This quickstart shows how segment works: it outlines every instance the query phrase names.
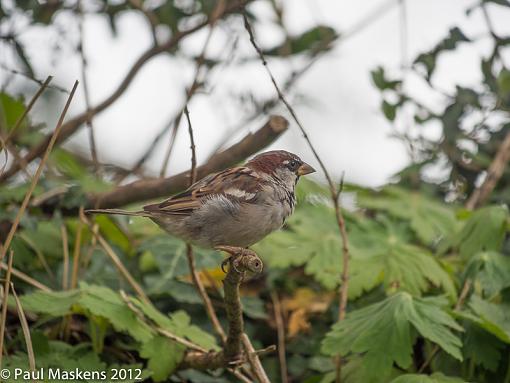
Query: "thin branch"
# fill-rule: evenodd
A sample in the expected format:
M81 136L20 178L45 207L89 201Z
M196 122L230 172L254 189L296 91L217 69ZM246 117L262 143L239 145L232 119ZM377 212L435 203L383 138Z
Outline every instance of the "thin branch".
M74 247L73 254L73 264L71 277L70 288L72 289L76 288L77 284L81 249L81 244L82 236L84 225L82 221L80 220L77 227L76 231ZM80 210L80 216L83 215L83 207ZM92 233L94 234L98 231L93 228ZM92 240L97 241L96 236L94 235Z
M483 16L490 34L494 39L495 41L495 54L497 55L504 67L506 67L504 59L504 57L501 52L499 43L502 39L497 35L495 31L494 26L490 17L489 13L487 9L487 5L486 1L481 1L480 4L480 8L481 6Z
M4 339L6 324L7 315L8 299L11 283L10 285L13 258L14 254L11 249L9 256L8 262L8 266L4 283L3 290L2 308L0 320L0 369L2 368L3 352L4 343Z
M466 203L466 209L472 210L484 204L487 200L499 181L505 171L510 160L510 129L501 143L496 154L487 171L486 178L480 187L474 190Z
M255 40L255 36L248 20L247 16L243 13L245 28L249 35L250 41L257 53L280 99L287 109L296 123L309 147L322 170L325 176L329 186L331 198L334 205L336 219L342 240L343 264L340 291L339 321L343 320L345 316L347 303L348 291L349 261L349 254L348 239L345 224L345 222L340 204L340 200L338 197L337 188L323 162L311 141L305 129L291 105L289 104L277 83L275 78L270 69L262 51ZM336 381L340 383L340 360L337 364L337 376Z
M42 291L46 292L50 292L53 290L52 289L38 281L29 276L22 272L14 268L12 270L12 275L32 286ZM0 269L4 270L8 270L8 266L5 262L1 262L0 265Z
M257 353L252 344L247 334L243 333L241 336L241 340L246 353L249 362L254 374L259 382L260 383L271 383L261 363Z
M56 127L46 148L43 156L34 176L31 184L26 194L22 203L1 250L0 257L0 262L3 260L10 246L12 240L22 217L27 207L33 192L34 191L50 153L53 148L62 129L64 119L78 85L78 81L76 81L73 87L62 112L58 121Z
M191 158L190 181L190 186L194 184L196 182L197 176L196 165L197 167L196 154L196 149L194 140L194 136L191 122L188 108L187 105L184 109L184 110L188 124L188 131L190 139Z
M279 358L280 366L281 379L282 383L288 383L288 375L286 358L285 341L285 329L280 301L278 294L275 290L271 294L277 331L278 343L278 354Z
M15 124L9 132L4 140L3 145L7 146L10 140L33 107L35 103L42 94L52 80L54 76L48 76L46 80L41 84L38 90L31 99L22 114L18 119ZM0 146L0 150L4 149Z
M465 279L462 290L455 305L454 310L457 311L461 309L466 299L470 289L472 285L472 281L469 279ZM438 353L440 349L436 343L431 351L428 357L420 367L418 370L418 373L422 373L430 364Z
M12 281L10 284L14 299L15 299L17 311L25 341L27 352L30 370L32 371L36 371L35 353L34 353L30 330L21 302L17 294ZM1 362L0 365L1 368Z
M211 301L204 287L196 270L195 262L191 245L187 243L186 247L186 251L188 262L189 268L192 278L193 282L201 297L203 301L205 306L206 312L212 324L215 331L219 336L222 342L225 343L227 339L226 335L219 321L214 309Z
M127 185L120 186L108 192L89 196L89 206L96 206L99 208L110 208L119 207L134 202L167 196L185 189L189 184L189 171L185 171L177 175L163 179L152 179L136 181ZM280 116L272 116L264 126L254 133L250 133L237 143L224 151L217 154L210 158L205 165L197 167L197 178L199 179L211 173L219 171L235 164L269 145L287 129L288 123L286 119Z
M199 81L200 72L205 60L206 53L217 21L225 11L225 0L219 0L216 5L216 6L211 15L209 23L209 31L200 54L196 62L195 74L191 85L186 92L184 106L177 115L173 125L173 130L169 145L164 157L163 164L160 173L160 177L164 177L166 173L170 156L174 147L178 130L184 109L186 108L195 92L199 88L199 84L204 81Z
M178 31L165 43L150 48L137 59L117 88L102 102L69 121L62 127L62 131L58 138L58 142L65 140L75 133L87 119L100 113L106 109L119 99L124 93L140 70L149 60L160 54L168 51L177 46L181 40L208 25L210 21L209 18L204 21L185 31ZM25 161L29 163L43 154L48 146L52 137L48 136L32 148L24 157ZM251 0L241 0L229 4L225 10L224 15L229 14L243 8ZM0 181L5 181L15 174L20 169L18 164L14 163L9 169L0 176Z
M81 75L86 109L87 111L91 110L90 96L87 75L87 70L88 62L85 54L84 41L84 15L82 7L82 1L79 0L78 5L78 17L79 41L78 50L81 61ZM97 149L95 136L93 122L93 116L87 113L86 124L89 135L89 142L91 150L91 156L96 174L99 174L99 165L97 153Z
M151 35L153 40L153 44L156 46L158 44L157 37L156 28L159 23L158 17L152 11L145 8L143 2L140 0L128 0L129 3L136 9L143 13L149 25L151 31Z
M63 264L62 281L62 286L63 290L67 290L69 287L68 280L69 282L69 251L68 240L67 229L65 223L63 223L60 228L62 240L63 256L63 260L64 260Z
M178 336L166 330L161 328L154 323L149 319L147 319L143 313L135 306L129 297L124 290L120 290L119 293L121 297L128 307L138 318L142 322L146 324L150 327L156 332L192 350L205 353L208 351L200 346L184 338Z
M27 79L36 83L40 86L41 86L46 82L39 79L32 77L28 74L9 67L3 63L0 63L0 68L14 75L18 75L27 78ZM48 88L51 89L55 90L68 95L69 91L59 86L53 85L49 85Z
M136 281L124 265L115 252L101 234L97 231L92 230L93 225L88 219L81 209L80 219L83 223L87 225L101 246L113 263L120 273L133 289L137 294L138 296L143 302L150 303L149 299L140 285Z

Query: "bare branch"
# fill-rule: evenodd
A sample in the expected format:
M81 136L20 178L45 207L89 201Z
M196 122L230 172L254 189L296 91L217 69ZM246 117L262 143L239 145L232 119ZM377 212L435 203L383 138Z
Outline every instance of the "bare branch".
M7 312L8 302L8 297L10 289L11 284L10 284L12 268L13 257L14 253L11 249L9 256L8 263L8 267L6 271L6 274L3 288L2 307L0 321L0 369L2 366L2 360L4 352L3 348L4 344L4 337L6 325Z
M197 174L196 167L197 164L196 159L196 151L192 126L189 113L189 111L187 105L184 109L188 124L188 131L190 139L191 158L190 181L190 186L194 184L197 178Z
M225 10L225 0L219 0L210 18L209 27L209 31L200 54L196 62L195 74L191 85L186 92L184 106L177 115L173 125L173 130L168 148L165 154L162 168L160 172L160 177L164 177L167 171L169 159L175 144L176 138L183 112L189 103L195 92L199 88L199 84L203 81L199 81L200 72L204 62L207 49L213 33L216 22Z
M110 106L122 96L142 67L150 60L161 53L166 52L177 46L182 39L208 25L210 22L208 17L208 19L185 31L178 31L165 43L150 48L138 58L119 85L110 96L100 103L69 121L62 127L62 131L58 138L58 142L64 141L76 132L82 124L83 124L92 116L99 114ZM29 163L44 153L51 140L51 136L47 136L38 144L33 147L24 157L25 161ZM250 0L243 0L233 2L226 7L223 15L231 13L243 8ZM0 176L0 181L4 181L16 174L19 169L19 164L14 163L7 171Z
M279 297L277 291L272 291L271 296L272 300L276 326L277 327L278 345L278 354L279 358L280 366L281 379L282 383L288 383L288 376L286 356L285 341L285 328L283 320L282 310Z
M119 207L131 203L170 195L185 189L189 184L189 170L168 178L158 179L139 180L124 186L120 186L109 192L89 196L89 205L99 208L110 208ZM286 119L280 116L272 116L264 126L254 133L250 133L240 141L224 151L217 154L210 158L207 163L201 166L197 167L197 178L199 179L211 173L216 172L233 165L245 159L249 156L264 148L271 143L283 133L287 129L288 123Z
M349 254L348 239L343 214L340 205L340 199L338 198L337 188L318 153L312 143L304 127L301 123L291 105L289 104L277 83L275 78L270 69L262 51L259 47L255 40L255 36L247 18L246 14L243 14L245 27L249 35L251 43L258 54L261 61L277 93L279 98L285 106L298 126L302 134L323 172L329 185L331 198L334 205L336 219L342 240L343 262L343 267L341 279L340 294L339 320L343 320L345 316L346 310L348 291L349 259ZM337 376L336 381L340 383L340 370L341 362L338 358L337 365Z
M91 110L89 87L87 77L87 68L88 62L85 54L84 41L84 15L81 0L78 3L78 26L80 39L79 42L78 49L81 61L81 74L86 110ZM91 149L91 156L96 174L99 172L99 165L97 153L97 149L94 131L93 120L93 115L87 115L86 124L89 134L89 141Z
M472 210L484 204L496 186L506 169L507 165L510 160L510 131L509 131L500 145L496 154L487 171L486 178L480 187L474 190L466 203L466 209Z

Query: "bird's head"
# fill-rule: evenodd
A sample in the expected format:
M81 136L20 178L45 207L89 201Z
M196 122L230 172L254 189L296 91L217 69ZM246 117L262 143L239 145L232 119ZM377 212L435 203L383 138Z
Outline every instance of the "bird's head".
M256 156L245 165L258 172L269 175L286 184L292 185L296 184L300 176L306 175L315 172L315 169L302 160L295 154L282 150L275 150L262 153Z

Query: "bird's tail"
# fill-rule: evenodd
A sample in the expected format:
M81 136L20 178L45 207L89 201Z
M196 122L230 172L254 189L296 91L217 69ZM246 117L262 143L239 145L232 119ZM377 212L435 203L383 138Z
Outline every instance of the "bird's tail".
M129 211L118 209L92 209L88 210L85 210L85 213L92 214L114 214L119 215L134 216L151 217L150 213L145 211Z

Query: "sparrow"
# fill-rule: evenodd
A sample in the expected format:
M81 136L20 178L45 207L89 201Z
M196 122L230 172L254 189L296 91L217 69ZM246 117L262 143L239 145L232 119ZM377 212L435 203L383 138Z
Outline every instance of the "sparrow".
M293 213L296 204L295 187L300 177L316 171L296 155L283 150L263 152L247 162L244 166L234 167L207 176L192 185L188 189L161 202L144 206L142 211L133 212L116 209L104 209L88 210L89 213L105 213L148 217L168 233L194 245L205 248L214 248L225 246L247 248L282 227L288 217Z

